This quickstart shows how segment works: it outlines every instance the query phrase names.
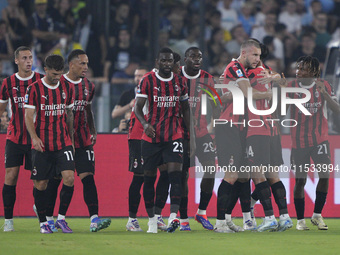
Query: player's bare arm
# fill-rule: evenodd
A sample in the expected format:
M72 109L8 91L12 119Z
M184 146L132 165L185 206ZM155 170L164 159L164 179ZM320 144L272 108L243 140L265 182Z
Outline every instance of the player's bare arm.
M335 113L340 113L340 106L336 100L331 97L327 91L326 91L324 82L320 80L317 80L316 84L318 89L323 96L327 103L327 106Z
M146 98L137 97L135 107L135 113L137 118L143 126L144 130L145 133L148 137L153 138L155 137L155 130L152 125L147 122L144 117L143 111L142 110L145 104L146 100Z
M30 135L32 140L32 144L35 150L42 152L44 151L44 145L40 138L37 136L37 132L36 134L33 118L34 120L35 109L27 108L25 110L25 123L28 131Z
M92 145L95 145L96 141L97 133L96 131L94 119L92 109L92 104L89 104L85 107L87 119L87 123L88 123L91 135L91 139Z
M0 116L2 116L2 115L5 110L7 106L8 102L4 103L0 103Z
M271 82L275 82L281 80L281 75L279 73L266 69L256 76L260 77L262 78L258 78L257 81L262 84L267 84Z
M254 100L269 99L269 101L272 97L272 91L270 90L263 92L261 92L255 89L252 89L252 91L253 95L252 95ZM237 82L237 83L242 91L245 97L246 99L248 95L248 88L252 88L251 87L250 83L248 79L243 79Z

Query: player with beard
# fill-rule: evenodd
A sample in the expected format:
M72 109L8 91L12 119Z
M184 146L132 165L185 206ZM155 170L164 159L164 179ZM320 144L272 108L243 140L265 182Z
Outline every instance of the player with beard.
M65 220L65 216L72 198L74 189L74 181L73 136L73 116L72 109L74 105L74 86L67 86L59 81L64 71L64 59L58 55L49 55L45 61L45 69L46 76L32 84L28 87L25 97L25 123L32 140L32 167L31 178L36 189L34 193L34 198L40 225L40 233L45 234L53 233L46 219L46 190L49 179L55 175L61 175L63 179L63 186L60 193L60 202L58 218L55 224L56 227L62 229L63 233L73 233Z
M246 141L245 115L233 115L233 104L230 91L227 89L222 89L222 102L224 103L220 119L228 120L228 124L220 125L215 125L216 141L216 146L219 165L222 167L232 166L236 171L226 171L224 178L220 185L218 190L217 209L217 218L214 231L224 233L235 232L228 227L225 215L231 195L234 183L240 178L244 180L241 181L249 185L246 181L249 177L248 173L241 176L238 172L244 163L244 157ZM233 59L226 68L221 78L223 84L233 84L241 89L245 98L247 98L248 88L251 86L246 72L246 68L255 68L258 64L260 60L261 49L259 44L253 40L248 40L242 43L240 55L238 59ZM269 185L264 178L254 178L255 183L259 188L259 197L265 211L272 211ZM272 94L271 91L267 92L261 92L253 89L253 100L270 99ZM248 203L248 207L246 211L250 211L250 203Z
M40 74L32 71L33 58L31 49L27 47L21 46L15 50L15 62L18 67L18 72L4 79L0 91L0 117L6 109L9 99L10 101L12 115L7 131L5 151L5 178L2 193L5 219L4 230L5 232L14 231L13 220L13 213L16 197L16 186L20 167L23 163L25 157L25 169L30 170L32 169L31 157L31 138L25 126L24 111L24 97L28 86L44 76Z

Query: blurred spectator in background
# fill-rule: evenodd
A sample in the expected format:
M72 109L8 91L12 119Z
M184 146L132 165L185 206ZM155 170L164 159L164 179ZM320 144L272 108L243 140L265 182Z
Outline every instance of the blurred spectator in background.
M208 43L207 46L207 51L208 55L209 65L212 66L216 65L219 61L221 52L225 51L225 46L223 40L223 29L221 28L215 28L212 32L211 38Z
M248 35L250 35L253 27L255 24L255 18L253 14L254 10L254 6L252 2L244 2L241 8L241 12L238 19L239 21L239 23L241 23L245 31Z
M317 46L315 40L316 38L315 33L306 33L301 36L301 43L294 52L293 55L292 61L295 61L301 56L309 55L318 58L320 65L321 70L322 70L326 55L326 48L320 47L322 46Z
M52 54L54 54L59 55L63 57L65 61L65 65L67 62L67 58L71 51L78 49L82 49L81 44L72 40L73 38L72 34L68 34L66 36L68 37L64 38L61 38L58 44L54 46L51 50L47 55Z
M303 14L301 18L301 25L304 26L311 25L313 21L316 14L322 11L322 6L319 0L313 0L311 3L310 8L307 9L306 13Z
M109 47L114 47L115 45L118 40L120 30L124 29L128 31L130 35L131 31L131 20L129 17L130 8L128 3L126 2L121 2L117 7L114 15L114 19L110 22L109 29Z
M106 77L110 82L110 79L115 72L124 70L127 67L129 63L134 50L134 48L131 42L131 38L128 29L123 27L118 33L118 38L117 42L114 47L111 47L106 58L104 73L104 77Z
M241 24L240 24L236 26L231 30L232 40L228 41L225 48L232 57L236 57L237 58L240 52L241 45L244 41L248 39L249 37Z
M296 8L297 10L297 5L295 1L289 0L288 2L287 0L285 7L285 11L281 12L278 19L280 23L281 23L285 24L289 33L294 33L298 35L300 33L301 29L301 16L297 13Z
M70 0L55 0L55 5L52 9L48 10L49 13L54 22L55 25L57 29L55 29L64 33L71 34L72 34L74 30L75 26L75 20L73 14L71 10Z
M314 28L316 32L316 39L315 41L317 46L326 47L326 46L331 39L331 35L328 33L327 28L327 20L328 22L327 14L323 12L320 12L316 14L312 23Z
M238 15L236 10L231 8L231 3L232 5L233 0L220 0L217 6L218 9L221 13L221 25L224 30L228 30L229 31L235 26L238 24Z
M93 71L95 77L103 77L103 68L105 60L107 53L107 49L105 35L104 26L95 21L86 8L79 9L79 19L76 23L76 29L75 29L73 41L81 44L82 49L86 51L89 59L89 66Z
M177 13L173 12L168 16L168 20L170 21L171 27L169 34L169 40L170 44L175 44L176 42L185 38L184 23L184 17Z
M71 0L71 8L73 15L74 19L76 20L79 18L78 14L79 16L79 11L84 8L86 7L86 5L85 1L73 0Z
M35 0L35 11L29 20L29 28L33 36L34 42L34 47L37 54L39 58L44 59L46 53L50 51L53 47L61 38L65 37L65 35L61 34L56 30L54 22L51 17L47 12L47 0Z
M159 31L158 38L158 44L160 49L164 48L165 47L170 47L169 44L169 33L167 29L163 29Z
M275 35L275 26L277 22L277 17L275 13L274 12L270 12L266 14L265 20L265 24L262 26L257 27L252 30L251 37L256 39L262 42L264 37L270 35L272 36Z
M226 66L226 63L228 63L231 61L232 57L230 56L226 50L225 50L219 54L218 61L215 65L211 66L210 64L209 73L213 75L216 81L220 80L219 79L219 78L224 71Z
M219 10L213 9L208 16L207 21L207 22L205 30L205 40L207 41L210 39L212 31L216 28L221 28L221 14Z
M200 27L197 25L193 25L188 27L188 34L185 39L180 40L173 44L171 48L175 51L179 53L180 55L184 56L186 50L191 47L199 47L198 39L200 34Z
M141 66L136 69L134 73L134 87L122 93L117 104L116 105L113 110L111 116L114 119L123 115L127 112L132 110L132 109L134 105L137 88L142 78L148 71L146 67Z
M334 0L320 0L322 6L322 10L327 13L331 12L334 6ZM306 9L310 8L311 4L311 2L314 0L304 0L306 8Z
M275 13L278 7L276 1L274 0L263 0L261 1L260 2L260 11L257 11L256 15L255 16L255 22L256 26L264 26L265 24L265 19L267 14L273 12Z
M14 72L13 71L12 58L13 60L13 50L12 43L10 39L10 36L8 31L6 22L4 20L0 20L0 60L2 63L2 68L3 74L9 75Z
M281 64L281 60L277 58L274 57L274 56L270 56L265 59L264 64L272 68L272 70L276 70L274 71L280 74L284 71L283 69L283 65Z
M7 109L3 112L2 116L0 116L0 133L5 133L7 132L7 128L9 124L9 119L10 121Z
M130 110L126 112L125 111L124 118L120 120L118 127L115 127L112 131L112 133L128 133L129 125L129 123L131 115L132 110Z
M6 21L8 27L8 31L11 39L12 40L13 48L17 49L16 48L22 45L23 41L22 38L25 33L26 33L26 29L28 25L28 22L24 11L19 5L19 0L7 0L8 4L8 6L2 10L1 15L2 19Z

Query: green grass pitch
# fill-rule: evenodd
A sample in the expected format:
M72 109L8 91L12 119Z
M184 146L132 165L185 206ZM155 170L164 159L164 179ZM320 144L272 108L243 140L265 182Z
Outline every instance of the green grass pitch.
M170 254L174 255L179 254L236 254L260 255L269 254L273 255L288 254L316 254L320 255L329 254L340 254L340 219L325 219L326 224L330 227L328 231L321 231L311 224L309 219L305 219L311 231L299 231L295 230L296 218L293 228L282 233L270 232L259 233L253 232L247 232L228 234L222 234L205 230L195 220L190 218L191 232L181 232L177 230L172 234L161 232L157 234L146 234L147 226L147 219L139 219L140 224L144 231L136 233L125 231L126 218L112 218L112 223L110 227L97 233L89 233L89 218L68 218L69 225L73 230L74 234L64 234L60 232L48 235L39 234L39 226L36 218L14 218L15 232L0 232L0 255L10 255L19 254L28 255L32 254L36 255L45 254L51 255L58 254L64 255L89 254L99 255L104 254ZM234 219L235 224L242 224L242 219ZM215 224L215 219L209 219ZM4 218L0 218L2 224ZM257 218L258 223L262 220Z

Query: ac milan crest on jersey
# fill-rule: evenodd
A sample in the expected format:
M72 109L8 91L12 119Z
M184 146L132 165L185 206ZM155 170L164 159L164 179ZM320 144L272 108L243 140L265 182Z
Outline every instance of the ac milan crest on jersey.
M27 89L29 85L42 78L44 76L36 72L32 72L30 76L26 78L20 77L17 72L11 76L4 79L1 87L0 94L0 102L6 103L10 100L11 109L12 113L11 119L9 125L7 129L7 135L6 139L8 139L15 143L20 144L31 144L31 140L24 121L24 103L26 98L25 94Z

